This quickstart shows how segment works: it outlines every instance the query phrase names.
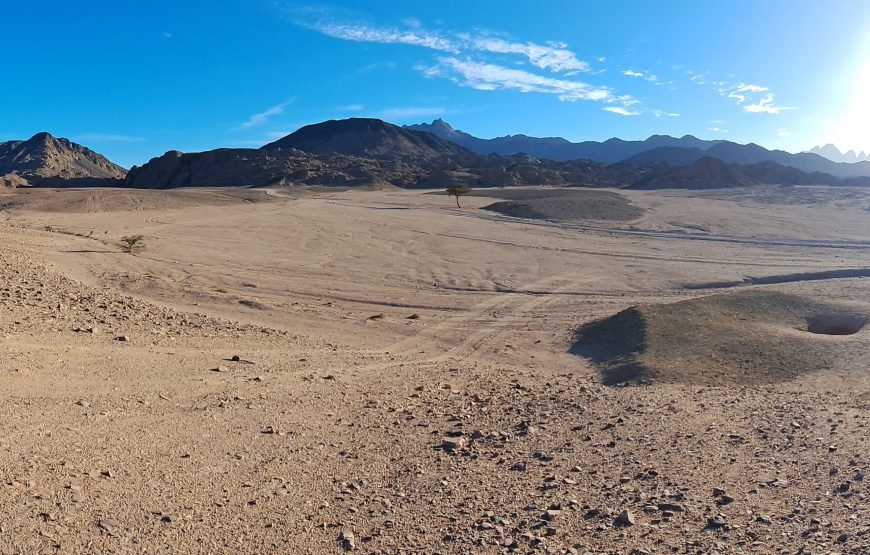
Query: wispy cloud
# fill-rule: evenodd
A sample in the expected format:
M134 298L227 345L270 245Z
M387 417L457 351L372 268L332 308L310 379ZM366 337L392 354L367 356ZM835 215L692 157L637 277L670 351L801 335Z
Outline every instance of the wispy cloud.
M350 41L389 44L402 44L422 47L456 55L471 52L482 52L523 56L532 65L538 68L555 72L576 71L590 71L590 65L581 59L563 43L554 42L545 44L530 42L508 40L500 37L465 33L434 31L424 29L420 21L413 18L407 18L403 22L407 28L380 27L357 22L353 23L338 22L325 17L313 19L296 19L298 24L332 37Z
M781 106L775 104L774 93L769 93L753 104L747 104L743 106L744 111L751 113L757 113L778 114L784 111L793 110L793 107Z
M732 100L738 105L742 106L744 113L755 113L779 114L784 111L795 110L796 107L776 105L775 96L768 86L743 82L734 83L722 80L718 81L710 78L708 73L697 73L687 69L686 73L691 81L699 85L705 85L714 89L719 95ZM711 131L727 132L727 130L715 129L710 128Z
M720 133L725 134L729 133L729 130L713 126L715 127L710 127L709 126L708 131L716 133Z
M746 92L757 93L766 92L770 89L767 87L758 85L741 83L736 88L736 92Z
M681 114L674 112L666 112L662 110L656 109L652 111L653 115L658 118L665 117L680 117Z
M627 69L622 72L625 76L647 80L647 81L658 84L659 79L657 75L651 74L645 72L632 70L633 69Z
M361 104L350 104L346 105L339 106L335 109L340 112L360 112L365 110L365 105Z
M460 52L459 46L454 40L431 33L419 28L404 30L393 28L379 28L353 23L346 24L342 23L320 21L306 24L305 26L331 37L352 41L388 44L402 44L418 46L441 51L456 53Z
M270 118L284 114L285 108L293 102L296 98L292 98L273 106L261 112L251 115L248 120L233 128L232 131L236 131L247 130L264 124L270 120Z
M85 134L76 135L76 140L83 143L137 143L147 141L144 137L117 134L95 133L83 133Z
M567 45L563 43L555 43L544 45L528 42L514 42L497 38L473 38L468 35L459 35L463 40L463 44L471 47L471 49L498 54L515 54L524 56L533 66L555 72L585 72L591 69L588 63L577 58L575 53L567 49Z
M607 106L601 109L605 111L624 116L636 116L641 114L641 112L629 108L618 106Z
M501 90L514 90L525 93L535 92L555 95L561 100L571 102L581 100L612 102L620 102L624 105L635 101L629 96L616 97L610 88L591 85L583 82L544 76L520 69L506 67L497 64L463 60L453 57L442 57L437 60L437 64L433 66L417 66L418 70L428 77L448 77L459 85L484 91Z
M776 130L777 136L781 138L787 138L792 136L792 133L786 129L782 128L780 128Z

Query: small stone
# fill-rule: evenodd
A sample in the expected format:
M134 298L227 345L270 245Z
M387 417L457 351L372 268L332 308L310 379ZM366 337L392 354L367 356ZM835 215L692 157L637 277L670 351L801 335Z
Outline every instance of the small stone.
M117 341L122 342L127 342L129 341L129 337L125 335L121 335L123 336L117 336L116 339Z
M713 488L712 493L713 496L716 497L722 496L726 494L725 490L720 488Z
M356 547L354 534L348 530L343 530L339 536L339 540L342 546L345 551L354 551Z
M171 515L163 514L161 518L161 522L166 523L171 523L176 519Z
M614 520L614 525L620 527L626 527L635 525L635 520L633 514L628 510L623 510L617 517L615 521Z
M441 446L444 450L452 452L460 450L466 446L466 439L463 437L446 437L442 439Z
M708 529L720 529L725 527L726 523L725 519L722 515L718 515L713 517L708 518L707 525Z
M98 528L102 531L108 535L113 536L116 534L116 525L112 521L106 520L99 520L97 523Z

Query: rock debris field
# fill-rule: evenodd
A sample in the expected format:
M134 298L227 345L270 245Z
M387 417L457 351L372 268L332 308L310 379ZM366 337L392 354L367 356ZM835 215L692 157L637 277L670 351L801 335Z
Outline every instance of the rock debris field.
M1 436L0 440L0 553L386 553L725 554L870 554L870 331L866 324L870 280L862 277L690 290L683 283L741 282L741 278L867 267L870 224L860 202L813 190L813 205L739 199L677 192L624 192L637 211L633 221L574 219L575 225L482 212L493 198L465 196L461 210L448 197L396 191L237 194L164 193L168 198L103 201L91 190L83 209L64 211L49 191L5 192L0 223ZM117 241L131 233L145 236L141 253L123 254ZM85 202L70 193L71 207Z

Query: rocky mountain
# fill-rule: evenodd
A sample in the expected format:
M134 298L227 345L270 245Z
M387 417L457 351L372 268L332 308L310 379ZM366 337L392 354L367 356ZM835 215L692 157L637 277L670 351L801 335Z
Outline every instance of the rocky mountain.
M833 161L816 153L810 152L795 154L779 150L770 150L752 143L744 145L724 140L708 141L689 135L678 138L665 135L654 135L642 141L630 141L614 138L602 142L590 141L573 143L561 138L539 138L517 135L487 139L481 139L454 129L447 123L439 119L431 123L406 126L406 129L430 132L480 154L493 153L503 155L524 152L536 157L560 161L576 159L588 159L610 164L622 161L640 165L664 163L672 165L689 165L706 156L717 158L727 163L740 164L751 164L770 161L811 173L816 172L828 173L841 178L863 177L870 176L870 161Z
M715 157L705 156L688 165L673 166L663 163L651 167L647 174L627 187L635 189L651 189L674 188L699 189L729 188L762 185L823 185L846 186L870 186L870 177L858 177L843 179L821 172L808 173L796 168L769 161L764 161L751 164L729 164Z
M306 126L279 140L263 146L261 150L274 151L297 150L316 155L331 155L336 154L361 157L380 160L398 160L418 162L425 162L454 160L458 162L471 160L476 157L472 152L434 134L405 129L377 119L363 118L351 118L342 120L333 120Z
M129 171L124 184L130 187L146 188L246 186L258 187L304 185L355 187L443 188L460 185L478 188L532 185L655 188L675 187L699 189L748 186L763 184L794 185L851 185L870 184L870 177L846 180L821 172L808 173L793 167L766 160L745 164L730 163L704 153L715 151L721 156L734 156L729 150L733 144L720 142L707 149L663 146L636 155L625 162L611 164L587 159L560 161L537 158L528 154L482 156L427 132L420 132L372 119L348 119L311 125L259 149L221 149L198 153L169 152ZM755 145L736 145L747 148L738 150L738 154L748 153L761 160L769 151ZM672 162L660 162L663 157Z
M13 186L39 185L44 186L90 186L116 184L125 177L126 171L103 156L81 145L72 142L64 138L57 138L48 133L43 132L35 135L28 140L0 142L0 185Z
M663 147L697 148L703 150L720 142L702 140L690 135L679 138L663 135L654 135L642 141L628 141L616 138L611 138L604 142L590 141L575 143L559 137L540 138L523 135L512 135L490 139L481 139L464 132L455 130L451 125L441 119L437 119L432 122L405 126L405 129L428 132L455 143L479 154L486 155L490 154L507 155L525 153L535 157L559 161L587 159L608 163L616 163L648 150Z
M853 163L863 161L870 161L870 154L862 151L857 153L855 150L850 150L845 153L841 151L833 144L827 144L823 146L817 146L809 150L808 152L820 155L834 162Z

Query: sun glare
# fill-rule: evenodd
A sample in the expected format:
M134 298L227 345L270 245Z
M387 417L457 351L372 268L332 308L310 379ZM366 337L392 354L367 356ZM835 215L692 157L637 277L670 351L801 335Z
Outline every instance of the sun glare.
M848 91L844 95L844 106L840 112L840 116L830 135L831 141L843 150L851 150L870 152L870 48L867 48L861 62L857 64L858 70L855 74Z

